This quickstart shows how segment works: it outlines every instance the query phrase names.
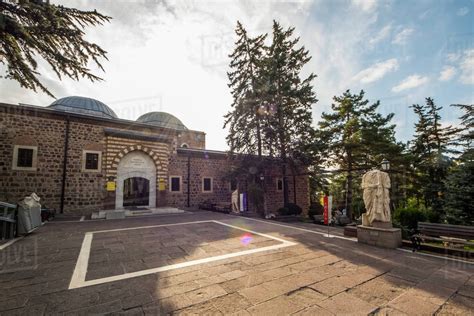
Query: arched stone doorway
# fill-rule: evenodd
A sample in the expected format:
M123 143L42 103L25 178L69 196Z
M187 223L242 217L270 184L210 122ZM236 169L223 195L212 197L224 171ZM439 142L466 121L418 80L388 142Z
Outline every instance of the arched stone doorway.
M132 177L124 180L123 207L133 206L149 206L150 181L148 179L140 177Z
M144 206L152 208L156 207L156 167L152 158L147 154L141 151L134 151L125 155L120 161L117 168L117 180L116 201L115 205L117 209L121 209L125 207L136 206Z

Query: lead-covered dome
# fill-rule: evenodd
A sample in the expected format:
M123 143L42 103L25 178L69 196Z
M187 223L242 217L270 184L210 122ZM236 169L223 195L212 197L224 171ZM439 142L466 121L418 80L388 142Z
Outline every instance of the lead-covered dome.
M47 107L56 110L75 113L89 115L97 117L108 118L118 118L114 111L105 104L97 100L91 98L76 96L71 96L58 99L52 103Z
M136 121L142 123L150 124L155 126L172 129L177 130L187 130L187 128L179 119L172 115L168 113L164 112L150 112L140 116Z

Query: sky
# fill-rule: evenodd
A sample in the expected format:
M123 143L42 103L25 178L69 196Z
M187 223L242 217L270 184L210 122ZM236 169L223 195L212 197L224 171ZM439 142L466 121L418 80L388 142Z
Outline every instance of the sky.
M84 79L78 82L68 79L59 80L45 63L40 61L41 79L57 98L73 95L95 98L107 104L122 118L133 120L150 111L163 111L176 115L189 129L205 131L207 149L227 150L225 137L227 133L223 128L223 116L230 110L231 99L227 76L229 61L228 55L232 52L236 38L234 31L237 20L241 21L251 35L271 33L272 21L277 20L285 27L295 27L295 34L313 57L302 73L306 75L312 72L318 76L314 81L314 89L319 101L313 105L313 121L316 126L322 112L329 111L333 96L342 94L347 89L357 92L363 89L371 102L381 100L380 113L395 113L394 121L398 140L407 141L412 137L415 118L410 105L424 102L425 97L432 97L438 105L443 106L442 115L443 125L458 125L460 113L448 105L457 103L474 104L474 0L386 0L253 1L249 0L233 1L228 0L214 1L189 0L185 1L137 0L67 0L60 3L65 6L88 10L94 9L113 18L109 24L86 29L87 39L98 44L107 51L108 61L103 61L105 72L90 66L105 81L92 83ZM0 102L30 104L48 106L54 99L41 92L34 92L21 88L16 82L0 78Z

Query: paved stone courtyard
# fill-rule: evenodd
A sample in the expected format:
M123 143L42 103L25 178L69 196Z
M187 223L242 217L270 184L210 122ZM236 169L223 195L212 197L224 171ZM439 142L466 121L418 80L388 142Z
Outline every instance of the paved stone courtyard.
M145 217L122 220L49 223L27 237L0 251L0 315L105 314L157 315L162 314L309 315L349 314L354 315L431 315L474 314L474 264L437 258L396 250L387 250L359 244L350 239L339 236L329 238L324 235L325 230L315 225L285 224L205 212L164 216ZM99 284L69 289L74 271L85 274L85 282L96 280ZM143 274L158 267L169 267L158 273ZM87 245L85 236L92 232L90 246ZM282 241L294 243L280 248ZM275 246L271 251L260 249ZM234 256L247 251L252 252Z

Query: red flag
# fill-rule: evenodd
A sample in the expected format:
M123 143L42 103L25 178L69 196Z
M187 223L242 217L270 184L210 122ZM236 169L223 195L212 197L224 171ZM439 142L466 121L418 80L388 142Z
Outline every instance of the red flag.
M323 200L324 206L324 224L327 225L328 225L329 219L329 211L328 200L328 196L324 196Z

